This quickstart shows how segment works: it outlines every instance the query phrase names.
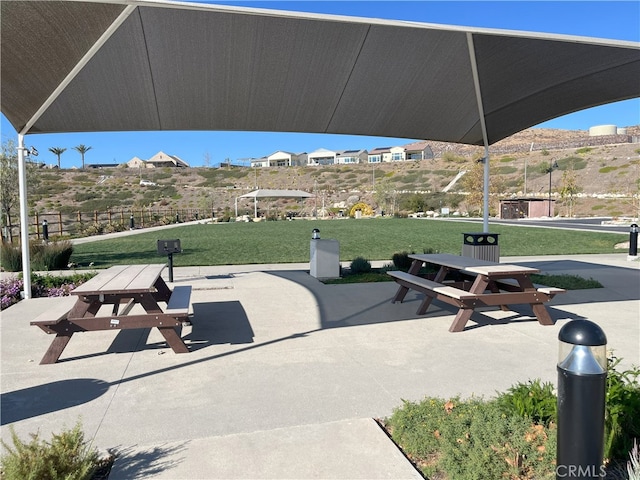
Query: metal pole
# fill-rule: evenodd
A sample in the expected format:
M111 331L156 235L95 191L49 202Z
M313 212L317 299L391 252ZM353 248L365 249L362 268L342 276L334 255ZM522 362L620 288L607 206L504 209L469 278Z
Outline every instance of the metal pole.
M31 271L29 245L27 191L26 169L25 158L24 135L18 134L18 163L19 185L20 207L20 221L21 241L22 257L23 285L24 289L23 294L24 299L31 299Z
M567 479L599 479L604 478L603 456L604 452L606 377L607 377L606 336L599 326L587 320L574 320L564 325L559 333L560 347L559 362L557 366L558 376L558 407L556 480Z
M168 264L169 278L169 282L173 282L173 255L172 253L168 253Z
M550 163L549 172L549 181L548 200L548 217L551 217L551 198L552 178L552 171L553 169Z

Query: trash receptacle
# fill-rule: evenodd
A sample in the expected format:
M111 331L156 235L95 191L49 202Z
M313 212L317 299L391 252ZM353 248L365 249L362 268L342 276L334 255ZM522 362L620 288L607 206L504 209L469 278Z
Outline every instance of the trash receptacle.
M319 279L323 279L340 278L339 248L339 241L332 239L320 239L319 229L314 229L312 233L312 239L310 243L310 275Z
M462 256L495 262L499 262L500 254L497 233L463 233L463 237Z

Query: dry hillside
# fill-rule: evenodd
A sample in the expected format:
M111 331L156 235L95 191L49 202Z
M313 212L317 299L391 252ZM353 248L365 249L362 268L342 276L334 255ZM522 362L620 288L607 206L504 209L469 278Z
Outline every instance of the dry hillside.
M36 210L41 213L62 211L72 217L79 210L86 216L89 212L147 207L154 208L197 209L205 216L213 209L219 217L225 211L234 213L236 197L257 187L267 189L299 189L318 193L318 206L349 208L358 200L379 208L382 195L373 191L387 190L387 210L401 210L407 197L417 192L421 194L441 192L463 170L469 171L449 190L457 196L438 196L439 206L446 206L451 201L452 210L466 211L475 209L468 201L470 191L476 191L478 186L468 180L479 163L475 160L483 155L483 148L434 142L430 144L435 154L434 160L398 162L373 165L338 165L322 167L290 167L253 169L242 167L171 169L148 169L140 172L136 169L118 168L106 170L43 170L38 172L40 181L31 195ZM637 199L640 177L640 143L617 143L583 146L605 140L590 136L584 131L528 129L493 145L490 150L494 200L516 196L548 196L549 176L540 170L555 159L560 167L551 174L552 193L559 201L558 191L568 182L567 176L573 176L578 193L573 211L576 216L634 216L638 213ZM263 213L294 211L300 214L311 214L315 201L275 200L260 202ZM239 201L239 214L253 213L253 202ZM640 126L627 128L630 136L640 137ZM567 215L568 207L560 201L557 213ZM141 178L158 184L154 186L140 186Z

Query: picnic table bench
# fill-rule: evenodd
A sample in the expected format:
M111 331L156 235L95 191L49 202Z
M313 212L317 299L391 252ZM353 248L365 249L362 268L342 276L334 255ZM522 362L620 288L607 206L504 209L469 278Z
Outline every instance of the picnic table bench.
M455 306L459 309L448 331L453 332L462 331L476 308L488 306L498 306L503 310L511 310L508 305L529 304L541 325L553 325L553 321L544 305L557 294L564 293L563 289L553 287L535 286L530 279L530 274L539 273L538 269L517 265L505 264L448 254L411 254L412 264L408 272L396 271L386 272L400 285L391 303L402 302L410 288L426 295L417 311L418 316L426 313L432 301L436 299ZM426 264L438 267L437 272L432 280L419 276L419 271ZM446 280L453 273L458 278L454 280Z
M186 353L190 351L180 337L181 327L189 324L191 286L176 286L172 291L160 276L165 264L115 266L107 269L75 289L70 293L77 298L73 303L62 302L52 309L44 312L30 323L48 333L56 336L39 364L56 363L74 333L89 331L120 329L157 328L175 353ZM136 304L142 306L144 312L131 313ZM167 304L164 310L159 306L159 301Z

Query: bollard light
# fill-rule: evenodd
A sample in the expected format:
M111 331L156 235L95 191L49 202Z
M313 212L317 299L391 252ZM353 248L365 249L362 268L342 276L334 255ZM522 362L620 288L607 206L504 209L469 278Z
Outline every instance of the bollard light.
M607 340L603 330L596 324L587 320L574 320L563 326L559 333L558 388L558 407L556 479L599 479L603 477L604 431L605 403L607 369L606 346Z
M46 243L49 239L48 227L48 223L46 219L45 218L42 222L42 226L43 238Z
M315 227L312 231L312 239L317 240L315 239L320 239L320 230L316 228Z
M638 253L637 254L638 246L638 225L634 223L630 225L630 233L629 252L629 256L637 257Z

